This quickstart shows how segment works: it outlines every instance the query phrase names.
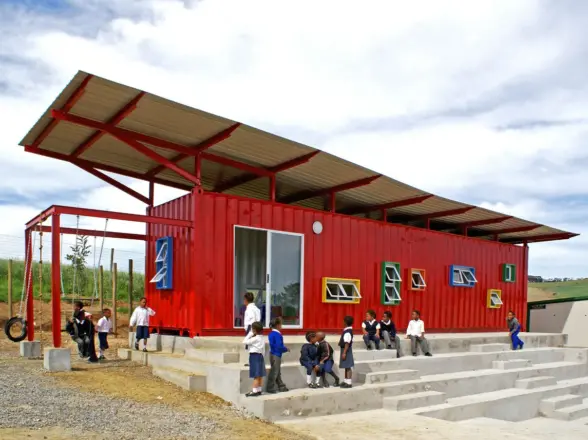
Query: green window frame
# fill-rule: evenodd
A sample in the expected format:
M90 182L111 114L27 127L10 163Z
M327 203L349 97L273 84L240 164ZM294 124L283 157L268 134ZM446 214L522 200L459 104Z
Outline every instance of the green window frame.
M381 302L385 305L398 305L402 300L400 290L401 292L401 272L400 263L396 262L383 262L381 266Z
M502 279L503 282L512 282L512 283L516 282L516 265L512 264L503 264L501 269Z

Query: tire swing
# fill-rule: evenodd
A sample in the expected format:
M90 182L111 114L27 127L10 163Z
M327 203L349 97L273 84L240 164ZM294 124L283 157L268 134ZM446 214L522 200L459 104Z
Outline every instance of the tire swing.
M19 313L15 316L6 321L3 330L9 340L13 342L20 342L26 339L27 335L27 324L26 320L23 316L27 309L28 299L28 294L25 295L28 291L32 281L32 267L29 273L29 262L30 260L32 265L32 260L35 244L36 235L33 234L33 240L32 247L27 249L25 253L25 265L23 285L20 302ZM27 272L29 277L27 281Z

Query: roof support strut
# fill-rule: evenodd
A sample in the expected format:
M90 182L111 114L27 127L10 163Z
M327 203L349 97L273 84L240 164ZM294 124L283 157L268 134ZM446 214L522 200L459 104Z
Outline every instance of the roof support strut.
M335 193L352 189L368 185L374 181L381 177L381 175L375 175L369 177L357 180L332 187L316 190L304 190L284 197L279 200L280 203L289 204L316 197L335 194Z
M416 204L421 203L433 197L430 193L426 195L424 195L382 204L373 206L360 206L348 208L341 211L340 213L349 215L353 215L367 213L377 211L381 211L395 208L399 207L408 206Z
M516 233L529 232L541 227L543 225L532 225L530 226L518 227L507 229L488 231L488 235L496 235L509 234Z

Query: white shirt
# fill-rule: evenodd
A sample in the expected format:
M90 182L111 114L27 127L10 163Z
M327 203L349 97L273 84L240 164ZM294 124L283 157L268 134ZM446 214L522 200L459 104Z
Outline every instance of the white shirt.
M112 321L105 317L101 317L96 326L96 331L100 333L108 333L111 331L112 327Z
M134 311L131 317L130 322L130 326L149 326L149 317L155 315L155 311L148 307L144 307L138 306Z
M243 344L248 345L250 353L259 353L265 356L265 342L262 335L255 335L251 332L243 339Z
M363 322L362 323L362 328L365 329L366 327L365 321ZM374 318L373 320L369 321L369 322L372 326L375 321L375 319ZM379 323L376 325L376 329L378 330L380 329L380 325Z
M346 343L351 343L352 339L352 337L351 333L345 333L343 337L343 342ZM343 330L344 332L347 330L352 330L352 327L347 327Z
M246 308L244 315L244 328L245 330L251 325L255 322L259 322L261 319L261 313L258 307L253 303L249 303Z
M408 336L415 336L420 337L425 331L424 323L423 321L419 319L420 320L411 320L409 323L406 334Z

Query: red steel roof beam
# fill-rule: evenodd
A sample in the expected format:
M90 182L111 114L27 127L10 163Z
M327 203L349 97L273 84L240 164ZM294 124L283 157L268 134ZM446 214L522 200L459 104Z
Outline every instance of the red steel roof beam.
M89 82L93 77L93 75L88 75L82 82L67 101L61 108L61 111L69 112L82 96ZM51 121L43 130L32 143L33 146L38 147L51 132L55 127L59 121L52 116L53 118Z
M515 240L525 241L530 243L550 241L563 240L570 239L575 237L579 235L574 233L557 233L553 234L549 234L532 237L513 238L504 240L508 240L517 241Z
M503 217L488 219L461 223L454 226L457 228L470 228L487 225L493 224L497 224L513 218L512 216L503 216Z
M360 206L348 208L341 211L339 213L350 215L386 210L421 203L435 196L428 193L428 195L419 196L373 206L364 207Z
M298 166L308 162L321 151L315 151L313 152L271 167L265 168L272 173L278 173ZM214 192L223 192L257 179L261 176L253 174L249 174L242 176L238 176L214 188Z
M533 226L516 227L514 228L498 230L488 231L488 235L497 235L508 234L525 232L529 232L541 227L543 225L531 225ZM527 237L524 238L527 239Z
M192 187L188 185L173 182L158 178L147 179L144 174L126 170L119 169L119 168L83 159L74 159L70 156L55 152L40 149L29 146L25 146L25 151L31 153L60 160L78 165L79 164L87 167L94 168L141 180L146 180L151 183L155 183L187 191L190 191Z
M279 200L280 203L289 204L316 197L327 195L368 185L374 181L381 177L381 175L376 175L328 188L316 190L304 190L284 197Z
M115 126L117 125L135 110L139 101L145 94L145 92L140 92L137 96L130 101L115 115L107 122L108 125ZM102 138L105 133L104 131L96 131L85 141L77 147L74 150L71 155L76 158L80 156L99 140Z
M72 215L107 219L134 222L158 224L181 227L192 227L193 223L187 220L174 219L155 216L151 216L119 212L93 209L72 207L68 206L55 205L53 206L55 214Z
M148 205L150 204L149 198L144 196L138 192L121 183L107 175L91 167L86 167L85 165L75 164L80 168L85 171L89 173L120 190L144 203Z
M198 154L200 154L203 160L207 160L224 165L239 169L264 177L270 177L275 176L273 172L267 170L267 169L258 167L241 162L228 158L210 154L211 153L202 152Z
M223 141L229 138L236 129L242 124L237 123L222 131L203 141L197 145L192 148L197 152L202 152ZM146 175L150 177L154 176L163 171L166 168L162 165L159 165L148 171ZM182 153L170 159L172 162L176 163L190 156Z
M128 233L114 232L97 230L78 228L60 227L60 234L75 235L83 235L97 237L102 237L120 239L124 239L146 241L146 235ZM51 226L43 226L35 230L39 229L43 232L51 233L52 228Z
M439 218L454 216L464 214L474 209L476 207L465 207L449 210L425 214L414 216L409 219L410 221L417 220L429 220Z

